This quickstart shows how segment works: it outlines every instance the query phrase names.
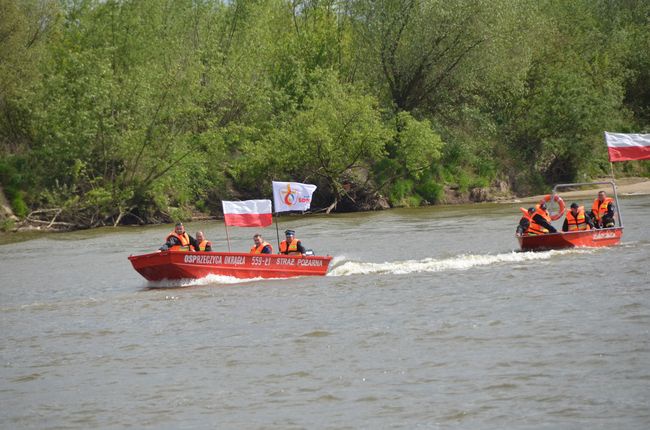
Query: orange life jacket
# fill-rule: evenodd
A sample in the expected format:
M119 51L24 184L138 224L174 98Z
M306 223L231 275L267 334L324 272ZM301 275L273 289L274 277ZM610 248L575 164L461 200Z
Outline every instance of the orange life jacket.
M271 245L267 242L263 242L263 243L256 247L257 246L253 246L250 250L250 253L253 254L261 254L263 250L266 246L269 246L271 253L273 253L273 249Z
M536 205L535 210L533 214L529 216L530 225L526 232L530 236L537 235L541 235L549 233L549 230L535 222L534 216L538 214L542 216L546 221L550 223L551 219L549 213L545 210L540 207L540 205Z
M299 240L295 238L290 242L292 243L287 246L287 241L285 240L281 242L280 247L280 253L282 254L286 254L290 255L301 254L298 251L297 244L298 246Z
M203 241L199 243L199 250L201 251L205 251L208 246L212 247L211 246L211 242L207 240L204 239Z
M540 205L539 204L535 206L535 211L531 216L531 218L537 214L541 215L549 224L551 222L551 218L549 213L546 209L542 209Z
M549 233L549 230L538 224L531 218L529 227L526 231L525 234L532 236L537 235L541 235Z
M190 251L190 243L189 236L186 232L180 235L173 231L166 237L166 243L172 237L176 237L181 244L182 245L176 245L172 246L169 250L176 251Z
M609 204L613 202L612 198L607 197L601 202L597 199L594 200L592 207L592 211L596 220L600 223L602 220L603 216L607 213Z
M571 210L567 212L566 217L568 227L568 231L590 230L590 225L586 222L586 217L583 206L578 208L578 213L576 217Z

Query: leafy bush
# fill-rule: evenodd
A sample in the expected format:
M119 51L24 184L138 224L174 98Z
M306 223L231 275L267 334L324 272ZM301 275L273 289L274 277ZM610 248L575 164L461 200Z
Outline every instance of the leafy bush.
M415 186L415 190L418 194L428 202L432 204L437 203L441 201L444 195L444 187L433 179L429 179Z
M12 209L14 213L17 217L22 218L26 217L29 213L29 209L23 198L21 193L16 193L12 199L11 198L11 203Z
M409 206L407 198L411 196L413 192L414 182L410 179L399 179L393 183L389 190L388 197L391 206L396 207Z

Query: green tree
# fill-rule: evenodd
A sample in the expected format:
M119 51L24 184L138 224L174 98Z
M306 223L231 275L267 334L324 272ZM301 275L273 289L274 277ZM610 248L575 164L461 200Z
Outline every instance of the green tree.
M260 142L251 142L245 149L245 156L242 160L240 178L253 177L257 180L284 179L296 178L302 181L315 181L324 185L331 198L329 210L334 209L346 192L343 183L357 170L367 170L371 162L382 155L386 143L390 137L390 132L382 123L379 111L373 98L359 93L354 87L339 83L332 72L319 72L318 84L304 103L304 109L296 114L280 120L276 127Z

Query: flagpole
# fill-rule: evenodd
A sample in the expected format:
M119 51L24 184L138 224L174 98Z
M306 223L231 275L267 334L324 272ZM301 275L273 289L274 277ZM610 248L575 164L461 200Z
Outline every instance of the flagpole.
M278 248L278 253L280 253L280 240L279 233L278 220L277 222L278 217L278 213L276 211L275 216L276 234L277 238Z
M280 252L280 239L279 235L278 216L279 216L277 211L278 207L277 206L276 199L275 182L272 182L272 194L273 200L272 198L273 209L275 209L275 217L276 233L278 247L277 250L278 255Z
M229 237L228 226L224 219L225 228L226 232L228 247L228 252L231 252L230 240Z
M613 166L613 162L610 161L610 166L611 176L614 181L615 179L615 178Z

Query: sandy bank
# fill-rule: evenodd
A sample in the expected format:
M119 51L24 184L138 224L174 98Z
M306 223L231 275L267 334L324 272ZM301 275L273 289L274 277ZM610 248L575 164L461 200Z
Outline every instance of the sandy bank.
M627 195L645 195L650 194L650 179L644 178L633 177L618 179L615 181L619 197ZM583 204L591 202L596 197L597 191L601 189L612 195L610 185L603 185L601 186L583 187L579 190L561 192L560 194L567 204L573 201L578 201L579 204L581 200ZM507 203L537 203L544 195L536 195L534 196L524 197L507 201ZM611 178L603 178L595 181L609 181ZM552 191L549 188L549 193Z

